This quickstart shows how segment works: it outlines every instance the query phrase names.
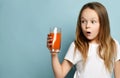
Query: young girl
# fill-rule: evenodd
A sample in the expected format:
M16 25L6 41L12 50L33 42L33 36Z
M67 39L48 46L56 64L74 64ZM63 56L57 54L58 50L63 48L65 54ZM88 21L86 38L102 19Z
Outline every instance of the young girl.
M114 70L114 74L115 78L120 78L120 46L118 42L114 39L111 36L110 32L110 28L108 16L106 9L101 3L95 2L91 2L86 4L81 8L80 14L78 18L76 32L76 36L75 41L72 42L64 59L62 63L63 64L60 64L57 52L51 52L52 62L53 69L55 77L56 78L64 78L72 67L73 66L75 65L76 67L76 71L74 75L74 78L112 78L112 74ZM50 50L51 46L52 38L51 40L51 35L48 35L48 39L47 44L48 49Z

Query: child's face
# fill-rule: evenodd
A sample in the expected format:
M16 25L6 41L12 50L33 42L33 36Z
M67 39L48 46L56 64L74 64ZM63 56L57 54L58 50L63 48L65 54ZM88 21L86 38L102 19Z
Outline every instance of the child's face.
M96 12L93 10L89 8L85 8L87 9L84 9L81 15L81 25L82 31L85 37L92 42L96 42L97 37L99 32L100 24L99 22L99 18Z

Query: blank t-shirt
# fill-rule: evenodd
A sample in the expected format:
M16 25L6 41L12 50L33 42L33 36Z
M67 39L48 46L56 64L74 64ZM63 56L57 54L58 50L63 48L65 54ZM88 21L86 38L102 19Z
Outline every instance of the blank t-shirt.
M76 50L75 54L74 51L75 46L74 42L72 42L64 59L69 61L73 64L76 65L76 70L74 76L74 78L112 78L112 72L110 73L105 67L104 62L99 56L97 53L97 50L98 44L90 44L89 47L88 53L87 60L85 64L85 66L83 66L83 63L82 56L78 50ZM115 41L117 45L117 58L116 56L115 61L118 61L120 58L120 47L119 43L115 40ZM113 68L112 69L113 71Z

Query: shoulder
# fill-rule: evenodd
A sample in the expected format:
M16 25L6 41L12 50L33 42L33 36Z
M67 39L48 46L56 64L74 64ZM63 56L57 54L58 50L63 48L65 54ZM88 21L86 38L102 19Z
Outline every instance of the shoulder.
M75 45L74 41L72 42L71 42L70 46L66 54L64 59L69 60L72 64L76 64L78 61L82 59L82 57L79 51L77 49L75 52Z
M76 42L72 41L69 46L69 50L70 48L73 49L75 48L75 43Z
M119 46L120 45L118 40L114 39L112 40L114 40L116 45Z
M116 45L117 51L116 52L116 56L115 61L116 61L120 60L120 46L119 42L115 39L114 40Z

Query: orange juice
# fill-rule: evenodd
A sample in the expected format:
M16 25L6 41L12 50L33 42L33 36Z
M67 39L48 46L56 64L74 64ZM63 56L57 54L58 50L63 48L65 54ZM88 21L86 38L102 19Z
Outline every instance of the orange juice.
M58 33L50 33L50 35L51 35L53 39L52 44L52 49L51 47L52 51L59 52L60 51L61 43L61 33L57 32Z

